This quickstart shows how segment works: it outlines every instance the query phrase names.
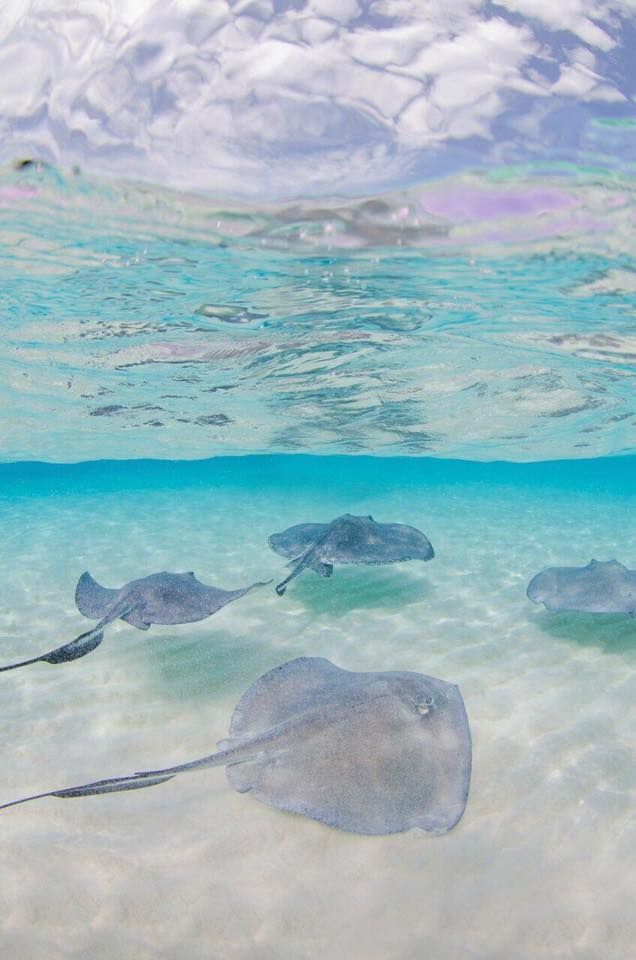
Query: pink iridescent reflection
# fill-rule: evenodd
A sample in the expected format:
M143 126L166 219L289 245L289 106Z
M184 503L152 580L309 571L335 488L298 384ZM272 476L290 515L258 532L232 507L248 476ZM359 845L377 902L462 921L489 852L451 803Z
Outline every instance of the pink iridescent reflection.
M502 218L535 216L556 211L562 211L579 205L578 199L569 192L553 188L531 188L526 190L478 189L466 186L459 186L449 190L439 190L421 195L422 207L430 214L446 218L455 222L470 221L484 221Z

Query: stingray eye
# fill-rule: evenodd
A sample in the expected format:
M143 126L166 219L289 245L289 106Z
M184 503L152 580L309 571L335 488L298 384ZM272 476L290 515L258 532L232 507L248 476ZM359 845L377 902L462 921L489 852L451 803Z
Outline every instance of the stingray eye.
M422 716L428 715L433 704L433 697L429 697L417 704L416 708L418 713Z
M368 515L368 519L371 521L373 521L373 519L372 515Z

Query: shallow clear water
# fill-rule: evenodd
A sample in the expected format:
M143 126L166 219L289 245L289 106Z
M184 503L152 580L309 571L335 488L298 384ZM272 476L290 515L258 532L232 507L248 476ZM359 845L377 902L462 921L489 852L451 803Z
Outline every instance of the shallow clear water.
M421 455L521 461L610 455L636 451L634 391L636 279L633 178L600 169L555 164L453 176L380 197L267 206L239 206L153 188L102 182L38 165L6 171L0 181L0 257L3 315L0 398L8 411L0 427L0 457L6 460L74 461L101 458L202 458L220 454L286 452Z
M297 655L326 656L345 669L421 671L460 684L473 731L473 775L466 815L448 835L352 836L233 792L222 769L207 769L143 791L75 800L50 798L0 811L0 956L13 960L626 960L634 954L636 866L636 621L627 616L551 614L526 599L528 580L544 566L611 559L636 567L636 272L634 0L452 0L81 0L3 0L0 20L0 664L39 654L76 637L88 624L74 606L75 583L85 569L109 587L162 570L195 570L202 580L228 589L284 573L284 561L267 548L268 535L296 522L328 520L347 511L421 526L436 548L433 562L338 568L330 580L305 571L281 599L268 584L203 622L138 631L118 620L92 655L60 667L41 663L0 675L0 805L25 794L192 759L215 749L240 695L258 676Z
M222 770L210 770L138 793L73 801L52 799L2 812L0 915L7 956L41 958L271 957L418 958L433 937L436 958L625 960L636 933L631 907L636 849L634 721L636 622L627 617L549 614L526 600L526 584L541 567L610 559L636 565L634 359L636 355L633 183L604 169L521 167L458 175L378 197L262 206L222 202L32 165L5 171L0 182L0 258L3 312L0 469L0 641L3 664L44 652L86 629L72 599L83 569L112 587L159 570L194 570L203 580L229 589L282 573L285 563L267 548L268 534L300 521L324 521L347 512L418 525L435 544L433 563L337 569L330 581L305 572L281 600L266 586L203 622L141 633L118 621L92 656L60 667L39 664L1 677L3 802L36 791L191 759L214 749L242 692L267 669L299 655L325 656L346 669L414 669L461 685L474 739L474 769L467 814L448 836L352 837L266 807L231 790Z
M432 563L336 569L330 581L306 571L280 599L269 586L253 592L206 622L139 632L119 621L92 655L61 667L40 664L2 676L2 802L35 791L189 759L208 753L226 733L230 713L240 694L262 672L298 654L324 655L347 669L415 669L459 683L469 713L474 743L474 769L469 802L461 824L447 836L354 837L267 807L230 789L222 769L206 770L145 791L79 800L46 800L2 812L0 905L4 952L13 958L101 958L318 957L417 958L432 940L436 957L496 960L566 957L625 960L636 934L632 907L636 850L635 771L636 622L628 617L551 615L527 601L524 588L541 566L614 557L636 566L636 462L630 458L520 465L423 459L286 456L217 458L204 463L108 461L70 466L7 463L0 468L0 638L5 662L71 639L86 626L72 602L76 579L85 568L108 586L161 569L195 570L202 579L228 588L281 573L285 562L267 548L267 534L304 519L325 520L345 511L416 524L428 534L437 552Z

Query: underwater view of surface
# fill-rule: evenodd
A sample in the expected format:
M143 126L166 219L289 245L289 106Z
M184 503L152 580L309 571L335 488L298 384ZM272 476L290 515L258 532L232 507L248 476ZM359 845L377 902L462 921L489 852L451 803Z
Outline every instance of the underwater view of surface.
M3 309L2 454L4 459L62 461L131 457L202 458L225 453L288 453L421 455L523 461L622 454L636 451L636 414L633 410L636 294L635 195L632 177L591 169L503 169L439 179L408 190L367 198L266 206L230 205L149 187L103 182L36 164L5 172L0 182L0 259Z
M636 85L633 0L417 3L411 0L12 0L0 10L0 499L0 955L15 960L628 960L636 943L636 574L636 551ZM323 658L346 671L392 674L336 690L324 662ZM175 768L218 751L228 762L172 777ZM447 682L428 696L405 694L432 677ZM433 550L394 546L408 536Z

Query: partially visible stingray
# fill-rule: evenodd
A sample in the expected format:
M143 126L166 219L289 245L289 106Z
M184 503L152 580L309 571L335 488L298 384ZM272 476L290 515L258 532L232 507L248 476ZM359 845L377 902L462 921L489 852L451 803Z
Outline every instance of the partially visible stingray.
M416 559L427 561L434 557L433 547L425 535L414 527L398 523L379 523L370 516L356 516L346 513L327 524L305 523L293 526L279 533L272 534L268 540L270 546L275 552L292 559L293 571L275 588L278 594L283 595L289 583L301 572L308 567L326 577L332 576L334 563L353 564L384 564Z
M84 616L100 620L95 627L72 641L42 655L16 663L0 667L0 672L17 668L41 661L54 664L70 661L86 655L103 641L103 628L116 619L121 619L141 630L146 630L153 624L176 625L204 619L257 586L266 585L262 582L228 592L199 582L194 573L157 573L130 582L119 589L109 589L98 584L87 571L81 576L77 584L75 598L78 609Z
M626 613L636 617L636 571L630 570L616 560L598 561L593 559L586 567L550 567L537 574L531 581L527 589L528 598L538 604L543 603L549 611L570 611L594 613Z
M6 807L49 796L68 798L141 788L161 783L180 773L225 764L230 784L239 791L277 808L302 815L348 832L360 834L392 834L416 828L440 835L457 825L466 807L471 773L471 737L463 700L458 686L415 672L353 672L339 668L326 659L302 657L285 663L262 676L246 691L233 712L229 739L220 742L216 753L188 763L39 794L2 805Z

